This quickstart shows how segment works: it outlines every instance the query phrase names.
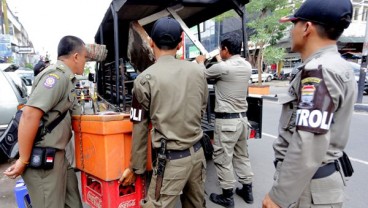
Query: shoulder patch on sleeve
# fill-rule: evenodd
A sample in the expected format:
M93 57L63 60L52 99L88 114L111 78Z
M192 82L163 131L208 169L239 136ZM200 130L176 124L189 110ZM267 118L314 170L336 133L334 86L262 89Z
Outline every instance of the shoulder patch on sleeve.
M44 87L48 89L49 89L53 88L56 84L58 80L58 78L52 74L49 74L46 78L43 84Z
M300 96L298 100L298 107L297 111L296 124L297 130L301 130L310 132L318 134L323 134L328 132L332 123L334 114L334 105L331 97L326 86L325 81L322 74L322 67L319 65L318 69L305 71L302 72L301 83L299 92Z
M133 96L132 105L130 111L130 120L133 122L140 122L144 119L146 118L146 112L140 103L137 99L135 94L133 92Z

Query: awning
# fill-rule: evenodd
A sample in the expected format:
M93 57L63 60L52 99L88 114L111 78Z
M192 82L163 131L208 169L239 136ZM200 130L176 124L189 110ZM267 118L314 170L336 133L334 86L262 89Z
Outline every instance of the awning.
M363 43L364 41L364 37L345 37L341 36L338 40L338 42L345 43Z
M300 60L301 58L300 53L288 53L284 56L284 60L287 61L291 61Z
M343 53L342 56L347 59L360 59L362 57L362 53L356 52L345 52L347 53Z

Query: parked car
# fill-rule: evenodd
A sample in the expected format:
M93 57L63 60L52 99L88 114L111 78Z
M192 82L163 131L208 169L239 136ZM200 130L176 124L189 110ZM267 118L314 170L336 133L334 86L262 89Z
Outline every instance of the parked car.
M34 79L34 73L32 69L22 68L20 68L15 71L15 72L22 80L25 84L27 88L27 92L29 96L30 95L32 87L32 86Z
M8 124L17 110L21 108L25 104L27 100L27 89L25 84L19 76L14 72L5 72L0 69L0 89L1 93L0 98L0 136L6 128L7 128Z
M273 73L273 79L276 80L290 80L291 74L291 72L286 73L283 71L281 71L279 75L277 72Z
M2 70L0 70L0 128L0 136L7 129L8 125L18 109L20 109L27 101L27 91L26 86L24 82L15 72L5 72ZM4 162L9 158L5 155L0 148L0 163Z
M352 67L353 71L354 71L355 79L357 82L358 84L360 76L360 71L361 65L358 64L353 62L349 62ZM368 73L366 73L366 76L364 86L364 93L367 94L368 94Z
M249 83L250 81L250 83L257 82L258 82L258 69L252 69L252 73L250 79ZM273 74L269 73L267 73L263 72L261 76L262 76L262 82L270 82L273 78Z

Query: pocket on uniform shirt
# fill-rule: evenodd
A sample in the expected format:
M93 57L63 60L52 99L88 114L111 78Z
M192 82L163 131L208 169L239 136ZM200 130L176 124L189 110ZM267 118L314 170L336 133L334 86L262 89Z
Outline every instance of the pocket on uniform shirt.
M311 182L311 192L313 204L317 205L342 203L344 199L344 185L341 176L339 172L335 172L335 173L327 177L318 179L313 179Z

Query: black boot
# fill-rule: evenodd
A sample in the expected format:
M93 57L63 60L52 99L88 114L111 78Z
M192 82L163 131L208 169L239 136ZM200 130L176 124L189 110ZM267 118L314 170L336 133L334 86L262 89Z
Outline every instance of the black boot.
M243 198L245 202L249 204L253 204L254 201L252 191L252 185L251 183L249 184L243 184L243 188L242 189L236 188L236 194Z
M232 208L234 207L233 190L234 189L222 189L223 193L224 194L218 194L212 193L210 196L210 200L215 203L225 207L228 208Z

